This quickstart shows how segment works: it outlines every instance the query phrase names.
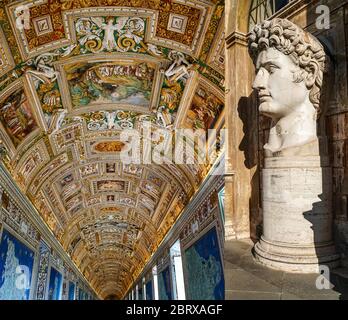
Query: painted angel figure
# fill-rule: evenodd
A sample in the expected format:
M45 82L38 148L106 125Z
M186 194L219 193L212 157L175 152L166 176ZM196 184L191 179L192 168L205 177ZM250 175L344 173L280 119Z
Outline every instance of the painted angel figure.
M117 47L117 46L114 35L114 31L116 31L118 27L113 24L113 19L109 19L107 24L102 24L101 29L104 30L103 48L104 48L109 51L111 51L115 48Z
M120 34L123 27L124 27L126 23L128 18L126 17L118 17L116 22L114 25L114 19L115 18L111 17L107 19L107 23L104 23L102 18L98 18L94 17L90 19L101 29L104 30L103 48L104 48L109 51L111 51L118 47L115 39L114 32L116 31Z
M107 112L106 116L107 118L107 127L108 129L112 129L116 126L115 125L116 112Z

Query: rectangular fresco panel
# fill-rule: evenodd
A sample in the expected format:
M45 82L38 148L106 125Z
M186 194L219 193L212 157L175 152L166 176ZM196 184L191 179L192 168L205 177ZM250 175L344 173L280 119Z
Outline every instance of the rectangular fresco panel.
M73 282L69 282L69 286L68 297L69 300L75 300L75 284Z
M50 277L49 281L49 285L48 300L59 300L61 299L62 283L62 276L55 268L51 267Z
M159 300L172 300L172 296L171 283L170 269L168 265L163 271L159 273L158 278Z
M124 192L125 190L125 181L115 180L100 180L102 181L97 181L96 186L97 193L98 192L110 191L117 192Z
M25 245L6 230L4 229L2 233L0 248L0 300L29 300L33 265L34 263L34 252Z
M185 120L185 127L196 129L201 129L206 130L214 128L216 122L224 107L224 103L213 93L209 91L202 87L198 87L194 95L190 108L187 113Z
M34 129L38 128L38 127L31 108L23 88L18 88L4 100L0 104L0 120L10 138L16 148Z
M153 295L152 282L151 280L147 282L146 285L146 300L153 300Z
M187 295L190 300L224 300L224 278L221 257L217 235L216 228L213 228L203 236L195 243L185 251L188 289Z
M153 82L155 74L156 67L155 63L136 61L129 61L125 62L105 62L99 63L95 62L87 63L76 63L63 66L65 73L67 79L73 108L77 108L85 106L106 104L133 105L144 107L149 107L151 99Z

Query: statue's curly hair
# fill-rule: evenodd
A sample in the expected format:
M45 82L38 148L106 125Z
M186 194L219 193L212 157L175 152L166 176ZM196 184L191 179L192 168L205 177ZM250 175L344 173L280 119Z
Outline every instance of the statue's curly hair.
M249 36L249 52L255 64L259 52L268 48L273 47L288 56L300 67L300 71L294 74L294 82L300 82L306 79L309 73L314 67L317 71L315 80L313 85L307 86L310 91L310 100L319 114L320 92L323 81L323 74L325 67L326 56L323 47L317 39L307 32L304 31L293 23L286 19L276 18L269 21L265 20L262 24L255 25Z

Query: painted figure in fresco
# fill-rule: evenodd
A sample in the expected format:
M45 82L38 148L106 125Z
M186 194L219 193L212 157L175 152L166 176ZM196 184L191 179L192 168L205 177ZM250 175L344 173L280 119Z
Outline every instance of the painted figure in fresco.
M189 75L188 69L192 66L186 59L183 53L175 51L171 51L168 56L173 62L170 67L169 67L165 73L165 76L171 81L177 81L184 77L188 77Z
M189 110L187 114L186 124L191 128L196 129L202 129L207 130L213 128L214 124L221 112L223 108L223 102L212 93L202 88L198 88L194 96Z
M266 21L254 27L249 38L249 50L256 67L256 76L253 87L258 93L260 103L259 111L266 116L270 117L272 121L268 143L264 147L266 155L292 148L290 152L302 153L305 145L317 144L316 124L325 62L325 53L321 44L310 34L304 31L288 20L276 18L271 21Z
M8 154L8 152L2 140L0 140L0 160L3 160ZM1 192L0 194L0 205L1 203Z
M106 113L107 121L107 128L109 129L113 129L115 126L116 112L108 112Z
M73 106L79 107L93 103L123 103L135 105L145 106L149 105L152 89L152 84L154 76L155 68L154 64L142 62L134 64L118 63L105 63L99 64L87 64L82 66L77 64L65 67L69 78L69 84Z
M104 31L104 36L102 44L103 48L109 51L112 51L116 49L123 51L126 51L128 48L122 46L120 47L117 42L114 32L116 31L118 36L121 38L126 38L134 40L135 43L139 44L143 39L143 32L145 27L143 19L138 18L120 17L116 17L116 23L113 16L106 19L106 23L103 22L103 18L95 17L90 18L100 29ZM92 33L96 33L96 31L93 31L91 25L87 32L91 34Z
M108 51L117 51L124 52L131 50L135 52L141 47L147 46L143 44L145 27L144 19L135 17L126 17L123 16L119 17L107 17L105 18L101 17L81 18L77 20L75 25L79 44L83 47L83 51L99 52L104 49ZM62 53L65 55L69 55L73 48L65 48Z
M42 54L35 58L34 63L31 59L28 63L28 64L32 64L36 69L37 70L28 70L27 72L28 74L32 74L38 81L47 83L56 81L59 72L54 70L52 63L54 59L55 53L44 53L46 54Z
M15 147L30 134L33 130L37 128L37 124L35 120L26 96L23 89L19 89L9 96L0 107L0 119L15 146Z
M103 48L104 48L109 51L111 51L117 47L117 44L115 40L114 31L118 30L119 26L120 25L114 25L114 20L113 18L109 18L107 22L108 23L105 23L101 24L101 29L104 30Z
M108 180L104 180L106 181L98 181L97 185L99 191L120 191L124 190L125 186L124 182L122 181Z
M62 126L66 116L67 116L68 112L66 109L62 109L58 111L57 115L57 119L55 129L51 132L57 132L61 127L62 129Z
M124 36L135 41L135 43L139 44L143 39L143 32L145 28L145 25L143 19L137 18L132 18L128 20L127 25L126 31L124 34Z

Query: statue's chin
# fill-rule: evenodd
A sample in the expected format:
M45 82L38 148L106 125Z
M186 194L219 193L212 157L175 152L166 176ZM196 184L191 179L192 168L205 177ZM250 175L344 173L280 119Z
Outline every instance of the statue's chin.
M273 118L276 114L275 110L272 107L268 102L264 102L259 105L259 112L266 116Z

